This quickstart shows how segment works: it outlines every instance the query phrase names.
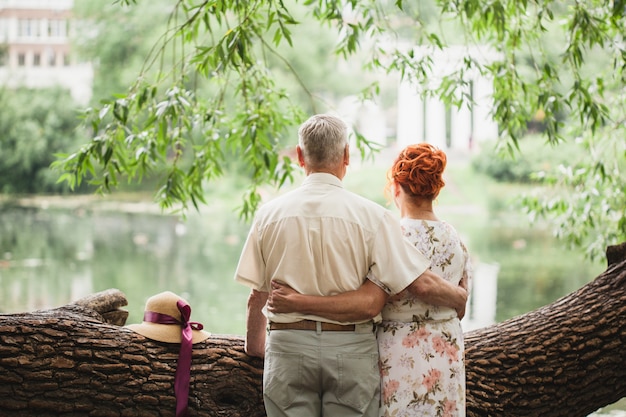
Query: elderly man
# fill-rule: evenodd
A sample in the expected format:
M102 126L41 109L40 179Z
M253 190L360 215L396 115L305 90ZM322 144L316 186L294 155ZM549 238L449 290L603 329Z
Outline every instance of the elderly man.
M373 326L389 294L396 294L407 288L417 296L435 304L456 308L462 314L468 297L465 290L449 283L429 270L429 260L401 235L399 222L390 210L344 189L342 182L350 160L347 127L339 118L325 114L313 116L300 126L297 157L307 176L300 187L264 204L258 211L241 254L235 277L237 281L251 288L247 309L246 353L265 358L263 389L266 412L269 417L280 416L377 416L380 395L377 344ZM341 317L340 322L305 313L273 314L266 306L272 281L285 283L300 293L312 295L331 295L353 291L363 294L355 302L369 307L364 315L363 308L352 309L350 305L337 305L331 308L334 317ZM363 278L368 275L380 278L376 282Z

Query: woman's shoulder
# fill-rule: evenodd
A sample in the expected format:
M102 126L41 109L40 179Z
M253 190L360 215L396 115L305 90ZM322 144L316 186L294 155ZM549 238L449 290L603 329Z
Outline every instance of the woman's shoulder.
M450 223L444 220L441 220L440 222L441 228L447 231L456 235L458 235L458 233L455 227Z

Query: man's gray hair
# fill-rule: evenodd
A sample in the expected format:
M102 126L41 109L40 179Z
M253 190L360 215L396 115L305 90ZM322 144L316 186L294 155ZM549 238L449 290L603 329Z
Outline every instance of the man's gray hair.
M311 117L301 125L298 132L299 140L299 145L302 150L306 163L312 168L316 169L325 168L331 168L341 164L343 159L345 148L348 143L348 134L347 125L338 117L328 114L318 114Z

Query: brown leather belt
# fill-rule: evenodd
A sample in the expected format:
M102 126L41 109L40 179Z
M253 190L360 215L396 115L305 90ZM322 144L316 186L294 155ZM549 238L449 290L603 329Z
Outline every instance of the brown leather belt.
M317 322L310 320L303 320L298 322L286 323L280 323L272 322L268 325L270 330L317 330ZM346 325L336 324L334 323L320 322L321 330L324 331L355 331L355 324Z

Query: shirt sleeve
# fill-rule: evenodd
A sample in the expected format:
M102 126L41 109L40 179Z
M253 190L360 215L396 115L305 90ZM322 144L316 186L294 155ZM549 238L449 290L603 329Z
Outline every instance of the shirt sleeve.
M259 236L256 222L251 228L243 247L235 274L235 281L256 290L261 291L268 292L269 290L265 281L265 263L260 248Z
M375 278L374 282L389 293L396 294L403 290L431 266L429 259L410 243L402 234L399 222L390 211L386 211L374 241L372 265L370 271Z
M388 295L393 295L393 291L378 279L371 270L370 270L366 276L366 278L372 282L384 291Z

